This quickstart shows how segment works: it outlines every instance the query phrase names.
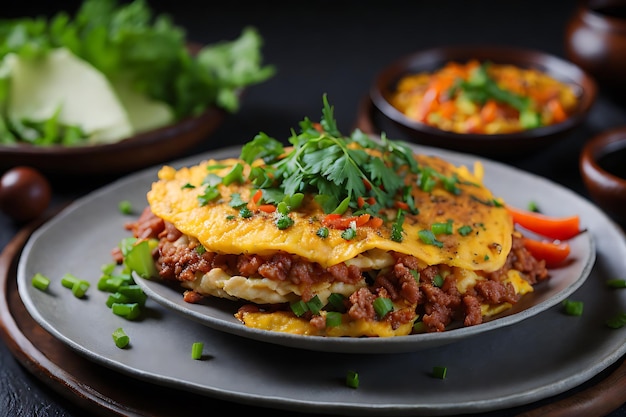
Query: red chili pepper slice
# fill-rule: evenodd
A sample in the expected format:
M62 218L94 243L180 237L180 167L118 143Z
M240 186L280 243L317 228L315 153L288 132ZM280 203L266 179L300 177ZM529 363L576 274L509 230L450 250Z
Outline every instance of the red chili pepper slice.
M509 206L506 206L508 212L512 215L514 223L528 230L549 238L559 240L566 240L576 236L581 232L580 227L580 221L579 216L575 215L566 217L553 217L538 213L524 210Z
M545 260L547 268L558 266L563 263L570 253L570 245L566 243L532 239L527 237L522 238L524 246L537 260Z

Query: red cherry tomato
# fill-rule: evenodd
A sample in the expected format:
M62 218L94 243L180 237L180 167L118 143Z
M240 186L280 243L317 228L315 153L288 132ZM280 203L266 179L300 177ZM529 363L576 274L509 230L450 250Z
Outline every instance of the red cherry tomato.
M17 166L5 172L0 179L0 210L15 220L19 222L29 221L37 217L45 211L49 204L51 199L51 187L49 181L40 173L36 170L32 168L24 166Z

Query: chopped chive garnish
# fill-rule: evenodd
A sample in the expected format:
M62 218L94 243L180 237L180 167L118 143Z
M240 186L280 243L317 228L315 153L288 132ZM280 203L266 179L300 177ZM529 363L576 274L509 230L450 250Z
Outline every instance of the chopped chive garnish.
M182 189L193 189L196 187L190 183L188 183L184 184L181 188Z
M79 280L73 284L72 288L72 292L75 297L80 298L84 297L86 293L90 286L90 282L83 280Z
M195 342L192 344L191 355L192 359L197 360L201 359L203 351L204 345L202 342Z
M565 300L563 303L564 310L566 314L574 316L581 316L583 312L583 301Z
M622 279L611 279L606 281L607 286L611 287L612 288L626 288L626 280Z
M326 327L334 327L340 325L342 321L342 317L341 313L333 311L330 311L326 313Z
M447 374L447 369L446 367L438 366L434 366L433 369L432 373L433 377L440 379L445 379Z
M419 231L418 232L418 236L422 242L429 245L433 245L442 248L444 243L440 241L435 238L435 236L432 231L428 230L421 230Z
M40 273L37 273L33 276L32 281L32 285L36 288L42 291L46 291L48 288L50 284L50 279Z
M145 305L147 299L147 295L143 291L140 286L136 284L130 285L124 285L120 286L118 292L125 296L129 299L131 303L137 303L141 306Z
M75 284L76 283L80 281L80 279L73 275L69 273L67 273L62 276L61 281L62 286L69 289L72 289Z
M383 318L385 315L393 310L393 304L391 299L383 297L378 297L373 301L373 306L379 318Z
M317 295L315 295L311 300L306 303L309 310L310 311L314 314L319 314L320 310L322 309L323 305L321 301Z
M424 333L426 330L426 326L423 321L419 320L416 320L413 325L412 330L413 333Z
M342 313L346 311L346 308L344 302L346 298L343 294L337 293L331 293L328 298L328 301L330 305L335 310Z
M444 283L444 278L439 274L438 274L434 276L432 280L432 284L437 287L441 287Z
M606 325L611 328L615 329L623 327L626 325L626 312L622 312L606 320Z
M360 383L359 379L359 375L356 371L350 370L349 370L346 375L346 385L351 388L358 388Z
M465 236L469 235L472 231L472 227L468 225L465 225L458 228L457 231L461 236Z
M447 222L443 223L444 222L433 223L431 226L431 230L434 235L443 234L448 234L448 235L453 233L453 224L452 220L448 220Z
M128 336L122 328L118 328L112 333L112 337L114 341L116 346L119 348L124 348L129 344L130 340L129 336Z
M113 303L114 304L125 304L130 303L130 299L124 295L118 292L116 292L109 295L105 303L107 307L112 308Z
M125 318L129 320L133 320L137 318L141 312L140 307L138 303L114 303L111 307L113 313L117 315Z
M118 203L118 208L121 214L132 214L133 212L133 208L131 202L127 200L123 200Z
M411 268L410 272L413 277L415 280L415 281L419 283L420 277L420 272L416 270L412 269Z
M299 317L306 313L309 309L307 305L303 300L300 300L290 304L290 307L293 313L298 317Z
M152 253L151 240L143 240L132 247L124 257L124 262L129 269L135 272L140 276L147 279L153 277L158 276L158 273Z

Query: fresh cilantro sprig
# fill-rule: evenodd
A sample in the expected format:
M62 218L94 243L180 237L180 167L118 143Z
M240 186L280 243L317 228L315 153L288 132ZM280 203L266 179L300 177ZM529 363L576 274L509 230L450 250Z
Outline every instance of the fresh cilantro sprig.
M326 95L324 95L322 117L320 123L314 123L307 118L300 122L300 134L293 131L289 141L292 146L286 150L279 141L261 133L243 147L240 158L249 164L259 158L265 160L266 166L253 170L252 179L257 187L271 190L274 194L278 191L283 195L310 192L317 194L316 201L321 204L325 212L343 212L349 207L356 209L356 201L359 196L372 196L377 203L368 208L374 212L383 207L392 207L398 198L398 193L404 186L403 178L397 172L417 173L419 168L411 150L406 144L389 140L383 135L380 141L376 141L357 129L350 137L343 136L338 129L333 113L333 107L329 105Z

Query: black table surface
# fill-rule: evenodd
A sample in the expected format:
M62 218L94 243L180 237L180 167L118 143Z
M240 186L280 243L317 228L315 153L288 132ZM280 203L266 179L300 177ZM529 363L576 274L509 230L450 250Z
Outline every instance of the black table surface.
M234 0L217 2L189 0L155 0L149 3L155 12L167 12L177 24L185 28L189 39L205 43L235 38L245 26L254 25L264 38L264 62L276 65L277 73L271 80L248 89L238 112L227 117L225 123L201 145L189 154L246 142L262 131L275 138L285 139L304 117L320 120L322 97L325 92L334 108L339 128L345 133L354 127L360 102L366 95L374 77L389 62L414 51L442 45L483 44L528 47L564 57L564 29L576 6L575 1L518 0L508 1L495 0L379 1L285 1L251 2ZM578 159L583 143L595 134L626 123L626 106L613 101L602 88L586 123L561 142L542 152L506 162L517 167L541 175L567 187L588 198L579 174ZM0 416L19 416L62 417L92 415L90 411L79 408L69 400L52 390L20 365L0 339ZM113 181L115 177L53 179L53 205L60 205ZM60 10L75 11L79 1L25 1L3 5L0 18L21 16L50 15ZM0 248L4 248L22 226L0 213ZM611 417L626 417L626 405L611 413ZM402 134L391 129L386 132L394 139L402 139ZM502 410L498 415L514 415L517 411ZM207 399L207 411L212 408Z

